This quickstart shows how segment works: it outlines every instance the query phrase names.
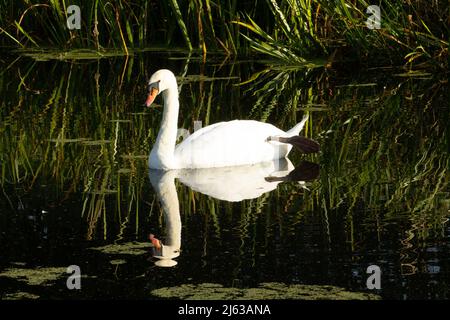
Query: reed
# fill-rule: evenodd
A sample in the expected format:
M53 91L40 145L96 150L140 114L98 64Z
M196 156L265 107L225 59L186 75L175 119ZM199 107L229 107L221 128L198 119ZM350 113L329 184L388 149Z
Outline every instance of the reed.
M366 27L368 3L364 0L350 1L270 0L255 2L249 1L172 0L168 1L116 0L73 1L69 4L81 6L81 30L68 30L66 24L68 3L64 0L52 0L45 4L33 0L13 2L2 0L0 4L0 22L1 46L35 47L80 48L110 48L121 49L124 54L129 54L131 48L142 48L159 46L182 47L200 52L205 55L209 52L221 52L229 55L255 53L263 54L292 65L302 63L316 57L328 58L331 62L343 58L395 64L402 63L411 66L432 66L442 68L448 67L449 4L445 1L414 0L404 3L388 0L381 3L381 29L372 30Z
M262 29L249 15L245 22L235 21L240 25L251 31L253 36L246 38L254 50L289 64L298 64L317 56L327 57L330 63L337 59L373 61L372 65L378 63L404 64L410 67L418 67L431 66L446 69L448 66L449 2L433 2L418 0L405 3L393 1L384 1L380 4L381 16L381 29L370 29L365 25L369 15L365 13L370 3L363 0L351 1L325 1L295 0L285 1L267 0L275 22L271 30ZM383 59L378 58L382 55Z
M103 48L121 48L125 54L129 48L143 48L151 46L185 46L190 50L199 50L203 52L220 50L229 53L236 53L242 44L238 27L229 22L240 17L239 10L255 7L247 4L239 8L237 2L220 1L216 3L201 0L183 1L172 0L167 2L134 0L130 1L117 0L113 1L99 0L87 1L72 1L70 5L78 5L81 10L81 30L67 30L66 21L68 16L66 11L69 4L64 0L54 0L44 4L32 0L15 2L5 1L0 2L0 43L4 46L17 46L29 48L38 47L47 47L71 49L76 48L95 48L99 51ZM176 24L169 23L176 20Z

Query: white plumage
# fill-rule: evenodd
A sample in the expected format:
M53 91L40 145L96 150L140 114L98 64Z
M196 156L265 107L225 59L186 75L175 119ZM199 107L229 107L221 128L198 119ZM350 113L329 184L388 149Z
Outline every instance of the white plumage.
M163 92L164 106L163 118L156 142L150 154L149 163L150 168L166 170L188 168L206 168L245 165L285 158L290 152L292 145L275 141L267 141L267 137L288 137L298 135L302 129L308 117L306 116L295 126L289 131L285 132L271 124L250 120L236 120L213 124L196 131L176 146L178 113L179 109L178 90L175 76L171 71L163 69L154 73L149 82L149 96L145 105L149 106L159 92Z

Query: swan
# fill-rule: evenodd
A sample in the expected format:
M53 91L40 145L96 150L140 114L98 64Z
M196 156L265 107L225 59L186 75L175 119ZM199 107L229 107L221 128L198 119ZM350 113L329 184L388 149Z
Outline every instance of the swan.
M155 143L150 153L149 166L152 169L167 170L189 168L208 168L233 166L253 164L285 158L294 146L304 153L318 152L320 148L318 143L310 139L298 135L306 123L308 116L303 117L302 121L289 130L285 132L271 124L250 120L237 120L216 123L202 128L196 131L176 146L179 106L179 99L177 82L175 76L170 70L162 69L155 72L151 77L148 83L148 94L145 105L150 108L157 95L161 93L164 101L164 110L160 129Z

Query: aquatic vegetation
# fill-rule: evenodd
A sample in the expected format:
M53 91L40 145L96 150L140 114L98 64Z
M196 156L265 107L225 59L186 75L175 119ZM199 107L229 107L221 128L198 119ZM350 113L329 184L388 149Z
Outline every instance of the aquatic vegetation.
M425 65L439 67L444 69L448 68L448 37L449 27L448 20L449 4L442 2L431 2L420 0L405 2L386 1L380 4L380 28L369 28L365 25L370 16L368 8L369 4L365 0L349 1L322 1L300 0L285 1L267 0L274 20L273 28L268 31L263 28L248 15L244 21L234 21L238 24L251 31L252 35L243 37L247 39L254 50L290 64L301 64L312 57L319 56L328 56L328 67L343 60L365 60L367 65L384 63L394 64L403 63L411 68Z
M165 63L178 73L183 106L178 125L193 132L195 120L206 124L238 118L276 123L280 128L291 128L306 112L311 117L304 135L319 140L323 152L317 156L292 156L294 165L305 159L320 165L320 177L305 188L294 183L281 184L277 189L256 199L230 204L191 190L177 182L183 228L182 249L177 270L191 271L203 283L208 275L225 279L244 279L249 269L262 278L269 273L280 279L293 279L302 261L296 260L315 245L328 247L327 252L345 252L338 257L359 269L380 250L377 245L392 243L398 263L387 272L402 281L411 282L413 276L428 275L423 256L431 242L445 243L449 210L449 181L448 80L445 73L427 71L413 72L400 68L376 69L356 74L305 64L301 69L266 61L246 61L214 58L204 64L200 55L169 51L163 59L155 53L138 53L134 56L103 59L37 61L35 57L5 55L5 67L0 75L0 90L5 98L0 103L0 222L29 227L18 236L9 227L2 236L14 241L11 261L26 261L25 257L17 257L15 252L25 252L34 245L49 246L47 239L54 240L60 229L46 227L61 224L76 216L76 222L61 229L84 241L102 241L107 256L134 254L143 261L152 244L147 239L150 231L164 241L164 215L148 180L148 154L156 138L161 115L160 109L147 110L142 108L146 88L145 82L153 69ZM444 278L439 289L443 296L449 289ZM360 285L347 277L349 287L360 289ZM281 275L270 258L283 265ZM397 222L399 226L395 235L388 229ZM223 252L230 256L229 261L219 260ZM37 236L37 240L26 241L28 234ZM120 265L121 271L130 268L131 263ZM328 279L340 279L343 274L336 273ZM65 243L67 234L63 234L58 243ZM316 231L321 237L309 238Z
M38 296L38 295L26 292L13 292L15 293L11 293L5 294L2 300L28 300L37 299L41 296Z
M112 255L140 255L148 253L148 249L153 245L148 242L127 242L129 243L111 244L100 247L92 247L88 249L99 251L105 254ZM124 260L116 260L111 261L112 264L122 264Z
M79 5L82 23L79 30L68 30L66 23L68 17L67 8L68 4L64 1L58 0L44 4L32 1L10 3L6 1L0 2L0 28L2 44L16 45L22 47L41 47L56 46L68 48L93 48L100 51L104 48L116 48L127 55L136 47L145 47L149 45L172 46L177 43L181 43L189 49L195 48L204 52L220 48L228 52L236 52L240 45L238 28L228 22L240 16L240 10L254 12L255 6L251 4L239 4L235 0L231 3L224 1L213 3L209 1L191 1L187 2L174 0L161 2L136 0L130 1L113 1L96 0L88 5L80 1L72 1L70 5ZM176 23L166 23L168 19L176 21Z
M95 49L101 57L104 48L115 48L119 54L130 55L136 49L148 47L183 47L206 55L210 52L221 52L226 54L259 53L281 60L289 64L301 64L312 57L322 56L328 58L330 65L344 58L395 64L399 61L411 67L431 66L446 69L448 64L449 5L447 1L414 0L406 2L384 1L380 4L381 16L381 29L369 29L365 23L370 16L367 11L369 4L364 0L350 1L300 0L278 1L274 0L258 1L227 1L223 0L155 1L134 0L130 1L114 1L96 0L88 5L77 0L70 3L80 7L82 23L79 30L68 30L66 26L68 3L58 0L44 4L37 1L10 2L0 1L0 44L24 48L57 47L70 49L81 48ZM73 51L68 55L91 56L93 54ZM56 59L68 59L64 55Z
M274 300L281 299L304 300L379 300L380 296L374 294L362 292L351 292L339 287L323 285L304 285L296 284L288 285L281 283L262 283L254 288L237 288L225 287L219 284L209 283L201 283L199 284L184 284L174 287L166 287L153 290L150 293L160 298L172 298L186 300Z
M74 49L65 51L46 48L45 50L31 49L27 49L17 50L18 53L26 57L30 57L38 61L42 61L57 60L61 61L74 60L93 60L112 57L117 56L122 56L124 52L115 50L105 50L101 51L90 49Z
M40 267L36 268L9 268L5 270L0 273L0 277L5 277L18 280L18 281L23 282L29 285L40 286L48 286L53 284L58 279L66 275L66 267Z

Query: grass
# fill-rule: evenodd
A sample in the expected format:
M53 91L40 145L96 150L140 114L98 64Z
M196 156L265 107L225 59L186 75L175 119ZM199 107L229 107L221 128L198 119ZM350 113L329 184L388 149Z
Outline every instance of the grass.
M113 48L127 54L130 48L142 48L152 46L179 46L182 42L190 50L198 50L206 54L210 50L220 50L229 53L236 53L242 44L240 37L239 28L229 22L240 17L239 9L249 12L255 12L255 4L242 2L239 6L237 1L226 1L212 2L208 0L194 0L189 2L172 0L166 2L137 0L129 1L115 1L95 0L87 2L73 1L69 4L79 6L81 10L81 29L69 30L66 25L68 3L64 0L57 0L44 4L32 0L18 2L0 1L0 23L1 45L6 46L18 46L24 48L49 47L69 49L82 48L89 48L99 50L103 48ZM175 24L166 22L174 20Z
M330 65L342 59L366 61L369 65L402 63L410 68L435 67L441 69L448 69L449 25L449 4L445 1L416 0L405 3L390 0L379 3L381 11L381 28L372 30L366 27L368 1L363 0L349 1L298 0L280 1L273 0L257 1L226 1L194 0L146 1L140 0L122 1L91 0L87 2L73 1L69 4L81 6L81 30L68 30L66 24L68 4L66 0L55 0L45 4L32 0L13 2L2 0L0 4L0 45L27 48L51 47L68 50L81 48L101 51L105 48L112 48L128 55L132 49L158 46L173 47L183 46L189 50L199 52L205 57L208 52L221 52L229 55L259 53L292 65L301 64L314 57L327 58Z
M366 60L370 66L377 63L392 64L404 63L408 68L430 66L448 69L449 4L445 2L431 2L419 0L402 3L391 1L385 1L380 4L381 16L381 29L369 29L365 23L369 16L365 11L369 5L365 0L349 1L326 1L292 0L278 3L274 0L267 0L275 22L272 30L268 31L261 27L248 16L245 22L239 21L234 22L253 32L251 36L245 36L254 50L290 64L301 63L315 56L326 56L331 64L336 60L347 59ZM378 57L383 54L382 60Z

